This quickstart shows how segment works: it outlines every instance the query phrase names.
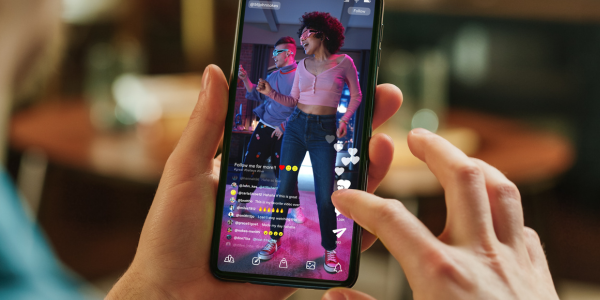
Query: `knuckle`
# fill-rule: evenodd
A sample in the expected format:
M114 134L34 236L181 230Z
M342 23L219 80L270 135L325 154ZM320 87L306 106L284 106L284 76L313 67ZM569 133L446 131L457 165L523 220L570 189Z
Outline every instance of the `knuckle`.
M400 214L404 207L402 203L394 199L384 201L379 207L377 214L382 222L379 224L394 224L396 220L400 217ZM386 226L387 229L391 227Z
M456 180L461 183L465 184L469 184L479 180L483 177L483 171L475 162L469 161L463 163L457 164L452 167L453 172Z
M465 289L470 290L475 287L473 276L469 276L461 266L451 256L443 247L432 247L424 253L425 270L429 275L430 278L440 279L444 281L449 281Z
M428 269L431 274L437 277L447 277L455 271L456 266L452 262L447 255L442 249L438 248L432 248L427 251L424 255L425 260L427 264Z
M519 190L515 184L507 180L505 182L499 183L496 184L491 187L493 192L497 197L505 199L511 199L515 200L519 202L521 201L520 193Z
M529 227L525 226L524 229L524 234L526 239L532 242L539 243L537 244L541 243L541 240L537 232L533 229Z

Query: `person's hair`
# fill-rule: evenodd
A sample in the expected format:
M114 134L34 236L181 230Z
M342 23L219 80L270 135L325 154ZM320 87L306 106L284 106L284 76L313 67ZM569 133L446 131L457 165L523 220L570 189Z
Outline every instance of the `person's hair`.
M325 12L316 12L305 13L301 18L301 26L298 31L298 35L301 36L304 29L307 28L320 32L314 37L323 38L324 45L331 54L337 53L343 45L345 37L344 34L344 27L338 19Z
M289 36L286 36L281 38L275 43L274 47L276 47L281 44L292 44L296 49L297 45L295 39Z

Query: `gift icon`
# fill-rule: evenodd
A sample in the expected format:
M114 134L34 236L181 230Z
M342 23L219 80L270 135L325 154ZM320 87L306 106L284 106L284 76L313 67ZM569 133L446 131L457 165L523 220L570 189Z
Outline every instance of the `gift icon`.
M287 260L284 258L282 258L281 262L280 260L279 268L286 268L288 267Z
M234 263L234 257L233 259L232 255L228 255L224 260L225 263Z

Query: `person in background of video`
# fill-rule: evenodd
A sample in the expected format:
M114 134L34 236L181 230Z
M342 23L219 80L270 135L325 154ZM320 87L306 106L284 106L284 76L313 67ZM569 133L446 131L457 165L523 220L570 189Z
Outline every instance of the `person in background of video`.
M309 56L301 61L294 79L294 83L290 96L279 93L266 81L260 79L257 90L284 105L296 108L288 120L287 132L283 140L281 161L283 165L300 166L307 151L312 163L321 237L321 244L325 250L324 258L324 267L327 272L335 273L338 260L335 249L337 238L333 231L337 228L335 209L331 201L333 190L335 165L337 153L333 146L338 138L345 136L347 132L347 123L358 108L362 99L356 68L351 58L346 55L336 55L344 41L344 28L340 21L325 12L312 12L302 15L302 24L298 32L305 53ZM298 172L281 171L274 209L283 209L283 213L274 214L271 223L271 231L283 232L287 208L277 204L286 202L286 196L291 194L298 177ZM281 245L281 235L273 235L271 239L258 255L263 260L271 259ZM346 112L336 126L336 115L342 92L346 82L350 91L350 101Z
M250 100L263 102L257 107L253 111L260 120L252 135L243 161L244 165L264 165L267 158L271 157L271 165L275 167L275 177L279 178L279 168L282 139L285 129L286 120L294 109L281 104L256 91L256 86L250 80L242 65L240 65L238 75L243 82L247 91L246 98ZM295 57L297 46L294 38L287 36L279 39L274 45L273 58L278 69L270 74L267 78L268 83L277 88L279 93L288 95L291 90L297 67ZM235 216L244 216L249 214L246 206L255 190L263 171L254 169L250 171L243 169L238 191L237 206L239 212ZM297 223L303 223L306 219L300 206L298 189L296 184L296 188L292 195L294 196L289 203L292 210L292 218Z

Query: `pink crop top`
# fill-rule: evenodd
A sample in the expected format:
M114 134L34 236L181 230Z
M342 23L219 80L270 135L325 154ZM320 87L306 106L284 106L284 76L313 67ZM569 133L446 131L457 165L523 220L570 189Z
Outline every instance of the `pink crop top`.
M338 107L344 86L344 82L348 85L351 97L345 114L341 119L347 122L351 117L359 106L362 98L362 94L359 85L357 71L352 59L347 55L344 54L342 61L337 65L327 70L316 76L306 70L304 59L298 63L298 67L294 79L293 85L289 96L281 94L272 89L268 96L278 102L289 107L293 107L300 103L308 105L317 105L333 107Z

